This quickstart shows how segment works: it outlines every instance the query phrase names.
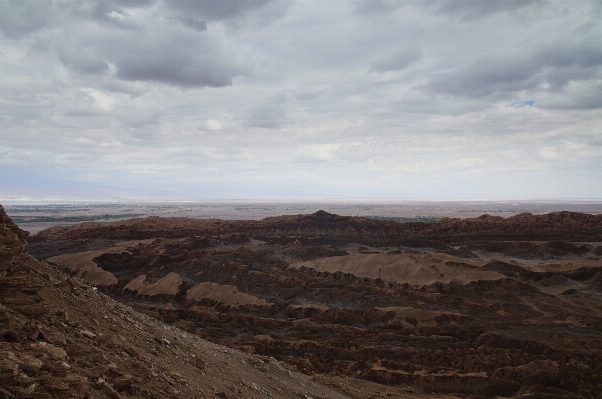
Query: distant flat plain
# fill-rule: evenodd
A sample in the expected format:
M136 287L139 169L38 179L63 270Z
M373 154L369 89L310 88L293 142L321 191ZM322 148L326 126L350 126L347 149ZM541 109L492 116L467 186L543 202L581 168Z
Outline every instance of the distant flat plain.
M222 202L118 203L38 204L5 204L5 211L22 229L34 234L46 228L57 225L69 225L89 221L112 221L137 217L157 216L166 217L215 218L227 220L257 220L272 216L310 214L320 210L340 215L382 218L399 221L436 221L445 217L463 219L477 217L484 214L507 217L526 212L536 214L564 211L598 214L602 213L602 200L580 201L386 201L333 201L295 202Z

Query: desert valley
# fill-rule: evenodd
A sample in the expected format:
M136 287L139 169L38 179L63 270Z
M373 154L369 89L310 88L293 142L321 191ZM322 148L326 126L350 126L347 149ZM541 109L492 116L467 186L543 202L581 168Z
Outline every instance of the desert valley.
M0 399L255 399L522 398L602 399L602 1L502 0L196 0L0 0Z
M244 220L156 216L51 227L28 237L3 215L2 337L2 390L4 397L235 397L363 398L412 397L600 397L602 365L602 215L573 212L521 213L506 217L485 215L461 219L445 217L435 222L404 222L318 212Z

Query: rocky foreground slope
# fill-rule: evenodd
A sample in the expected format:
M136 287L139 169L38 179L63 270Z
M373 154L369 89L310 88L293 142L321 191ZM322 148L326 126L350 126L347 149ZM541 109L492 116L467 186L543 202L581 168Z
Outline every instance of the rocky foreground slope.
M523 214L507 219L485 215L474 219L444 219L437 223L398 223L333 215L321 211L316 214L270 218L259 221L231 221L152 217L118 222L92 223L48 229L29 239L32 253L139 311L201 337L246 352L274 358L325 383L340 382L350 397L392 397L435 393L465 397L602 397L602 216L563 212L538 216Z
M27 253L26 233L18 228L6 215L0 205L0 398L46 399L55 398L119 398L123 397L156 398L362 398L364 394L348 395L343 392L376 392L377 388L369 386L357 387L350 383L341 388L337 379L326 380L330 388L271 357L249 355L202 340L198 337L139 313L113 300L82 280L69 277L55 267L36 260ZM398 392L391 389L390 395L397 396Z

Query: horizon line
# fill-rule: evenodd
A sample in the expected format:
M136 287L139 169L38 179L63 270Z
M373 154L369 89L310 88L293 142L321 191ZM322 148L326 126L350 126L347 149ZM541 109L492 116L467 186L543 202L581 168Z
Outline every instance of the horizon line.
M40 198L16 198L12 199L0 197L0 205L39 205L106 204L222 204L235 204L244 203L251 204L255 203L298 204L339 203L405 203L420 202L435 203L458 202L464 203L477 202L493 202L502 203L517 202L524 203L533 202L565 203L602 202L602 198L450 198L438 199L416 198L340 198L334 197L291 199L256 198L240 199L232 199L178 200L125 200L103 199L74 199L62 198L58 199Z

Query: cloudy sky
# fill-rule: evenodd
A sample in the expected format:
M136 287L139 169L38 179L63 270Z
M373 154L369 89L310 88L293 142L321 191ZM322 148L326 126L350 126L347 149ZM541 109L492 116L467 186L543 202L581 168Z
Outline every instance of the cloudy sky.
M0 1L0 200L118 200L314 199L319 198L382 199L602 199L602 3L598 1L344 0L298 1L262 0L14 0Z

